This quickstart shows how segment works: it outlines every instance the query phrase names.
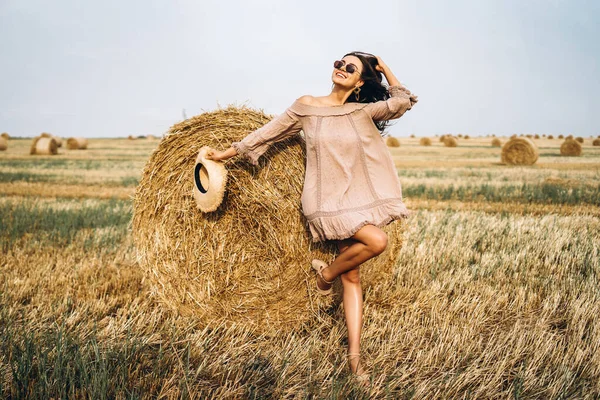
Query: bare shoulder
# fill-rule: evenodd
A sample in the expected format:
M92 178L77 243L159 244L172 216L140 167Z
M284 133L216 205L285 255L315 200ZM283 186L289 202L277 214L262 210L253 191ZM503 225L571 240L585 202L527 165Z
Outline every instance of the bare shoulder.
M304 95L300 97L296 100L299 102L306 105L315 105L317 102L316 98L314 96L310 95Z

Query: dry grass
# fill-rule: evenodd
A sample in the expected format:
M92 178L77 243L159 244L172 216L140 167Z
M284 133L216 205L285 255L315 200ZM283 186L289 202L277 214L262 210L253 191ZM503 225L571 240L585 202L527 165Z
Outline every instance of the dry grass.
M400 142L397 137L390 136L386 138L386 145L389 147L400 147Z
M140 259L140 266L146 270L155 295L167 306L184 315L192 315L205 323L226 317L227 321L250 327L263 333L300 328L312 318L312 313L331 306L331 298L320 296L314 291L314 276L309 266L314 257L330 263L334 256L334 247L311 242L299 205L305 171L303 141L300 137L274 144L256 168L239 157L227 163L228 175L227 197L214 213L201 213L192 197L194 165L197 153L204 146L223 149L269 121L267 115L250 109L229 107L225 109L203 114L173 126L151 157L145 169L136 192L133 232ZM389 271L394 264L401 246L402 225L398 222L384 228L388 236L388 251L366 265L376 275Z
M561 145L560 148L560 154L563 156L581 156L582 152L582 147L579 141L567 138Z
M12 140L8 150L0 154L0 174L19 176L43 175L82 179L79 183L13 181L0 183L0 242L3 246L0 266L0 393L7 398L109 397L180 398L594 398L600 396L600 337L598 279L600 271L600 206L583 203L547 203L535 198L493 202L482 200L436 200L427 196L445 189L487 185L494 190L522 187L554 188L573 194L581 187L600 192L600 148L589 146L581 157L561 157L558 140L537 139L540 158L535 165L507 167L498 163L499 149L488 146L490 139L474 137L451 150L436 142L428 147L419 146L419 138L405 138L402 148L390 148L405 189L425 185L424 197L405 198L414 215L407 221L399 262L390 273L379 277L365 291L364 355L368 367L378 379L370 392L358 389L348 378L344 360L345 332L342 306L335 302L327 309L315 308L302 329L265 336L244 326L215 321L208 325L174 314L149 295L153 287L138 262L131 240L132 186L102 186L92 182L113 182L111 175L140 178L142 168L157 144L140 140L132 147L126 139L94 140L88 152L67 152L51 157L28 157L28 140ZM367 267L361 273L366 280L373 279ZM121 202L99 197L123 197Z
M506 164L513 165L532 165L539 159L539 152L537 146L529 138L514 138L509 140L502 146L501 155L501 161Z

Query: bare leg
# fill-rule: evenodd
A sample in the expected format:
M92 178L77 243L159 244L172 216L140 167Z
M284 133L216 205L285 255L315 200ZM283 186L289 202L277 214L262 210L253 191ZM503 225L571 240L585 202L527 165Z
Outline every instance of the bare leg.
M339 244L340 253L336 259L326 268L322 272L324 278L328 281L332 281L338 276L357 267L366 261L382 253L387 246L387 235L380 229L373 225L366 225L358 231L351 237L352 241L346 240L340 242L341 246L347 246L343 252ZM319 287L323 289L329 288L329 286L319 278L318 283Z
M368 225L360 229L352 238L338 242L339 255L330 266L323 270L324 278L329 281L333 280L337 276L341 276L343 287L343 302L348 332L348 354L360 354L360 341L363 318L363 305L362 288L360 282L359 265L383 252L387 245L387 237L385 233L373 225ZM355 374L360 375L364 373L359 357L349 357L348 361L351 369ZM321 283L327 286L325 282L319 281Z

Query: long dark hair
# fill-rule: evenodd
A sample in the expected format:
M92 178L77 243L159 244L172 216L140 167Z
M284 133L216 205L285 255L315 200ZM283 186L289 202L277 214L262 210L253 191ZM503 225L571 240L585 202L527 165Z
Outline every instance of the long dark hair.
M367 53L357 51L353 51L344 55L344 57L349 56L355 56L360 60L363 66L361 75L361 79L365 82L360 88L359 99L357 102L355 95L351 94L347 101L348 102L370 103L388 99L390 97L387 86L382 83L382 73L374 68L378 65L377 59L374 55ZM389 121L374 121L375 125L382 135L389 124Z

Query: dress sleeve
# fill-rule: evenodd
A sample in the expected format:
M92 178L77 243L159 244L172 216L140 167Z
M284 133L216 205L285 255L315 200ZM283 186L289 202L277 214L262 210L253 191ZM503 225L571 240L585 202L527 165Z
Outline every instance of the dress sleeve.
M391 86L387 89L391 96L389 99L370 103L365 107L365 111L369 114L374 121L387 120L399 118L418 101L417 96L413 95L408 89L403 86L399 85L397 86Z
M238 154L249 160L254 165L258 165L258 158L274 143L281 141L298 133L302 128L300 120L295 113L288 108L284 113L276 117L260 128L252 132L239 142L234 142L230 145L235 148Z

